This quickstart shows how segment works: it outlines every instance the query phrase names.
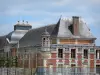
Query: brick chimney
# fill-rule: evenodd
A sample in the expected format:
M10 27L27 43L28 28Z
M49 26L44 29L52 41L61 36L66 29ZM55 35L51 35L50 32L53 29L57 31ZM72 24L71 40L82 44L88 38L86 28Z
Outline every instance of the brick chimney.
M73 25L72 23L73 27L73 35L78 36L79 34L79 18L80 17L76 16L71 17L73 18Z

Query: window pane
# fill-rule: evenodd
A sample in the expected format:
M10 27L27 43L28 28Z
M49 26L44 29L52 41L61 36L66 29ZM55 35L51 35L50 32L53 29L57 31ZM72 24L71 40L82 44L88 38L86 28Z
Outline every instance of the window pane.
M75 58L75 49L71 49L71 58Z
M59 58L63 58L63 49L58 49L58 56Z
M100 58L100 49L99 51L99 60Z
M86 49L84 49L84 58L88 59L88 50Z

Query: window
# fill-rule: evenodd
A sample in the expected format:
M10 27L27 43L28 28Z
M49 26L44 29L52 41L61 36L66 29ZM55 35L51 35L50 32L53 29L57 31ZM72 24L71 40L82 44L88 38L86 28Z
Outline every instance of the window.
M58 73L62 73L63 71L63 64L58 64Z
M47 37L47 40L49 40L49 37Z
M48 40L47 42L47 47L48 45Z
M59 69L60 68L63 68L63 64L58 64Z
M88 50L86 49L84 49L84 58L88 59Z
M43 46L45 46L45 40L47 39L43 38Z
M90 48L90 52L93 53L94 53L94 48Z
M65 51L68 52L69 52L69 48L65 48Z
M75 50L76 49L71 49L71 58L75 58L76 53Z
M96 65L96 73L99 74L100 74L100 65Z
M75 67L75 64L71 64L71 67Z
M63 58L63 49L58 49L58 56L59 58Z
M82 48L78 48L78 52L81 53L82 52Z
M100 59L100 50L96 50L96 59Z
M69 27L68 25L68 28L71 32L73 35L73 26L72 23Z
M45 38L43 38L43 41L45 41Z

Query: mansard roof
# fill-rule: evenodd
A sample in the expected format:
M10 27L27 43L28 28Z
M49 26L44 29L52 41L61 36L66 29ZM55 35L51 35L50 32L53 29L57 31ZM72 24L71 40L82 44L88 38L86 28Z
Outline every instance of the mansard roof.
M73 35L70 29L69 30L69 26L73 25L72 24L72 20L60 18L57 24L55 24L44 26L42 27L29 30L25 35L20 41L20 46L28 46L29 44L29 46L33 45L33 46L37 45L41 45L41 36L45 29L46 27L47 29L47 30L50 34L51 37L55 37L68 38L76 38L83 39L81 38L86 39L96 39L92 34L90 31L91 30L87 27L86 23L85 23L81 20L79 20L79 35L77 36Z
M92 34L90 30L86 24L86 23L81 20L79 20L79 35L77 36L73 35L71 29L70 31L69 26L73 25L72 24L72 20L66 19L61 18L56 25L54 30L53 31L53 36L59 37L72 38L91 38L89 39L94 38L95 38Z
M10 43L14 44L18 42L28 31L29 30L17 30L10 32L7 36L6 34L6 38L8 38L10 42Z

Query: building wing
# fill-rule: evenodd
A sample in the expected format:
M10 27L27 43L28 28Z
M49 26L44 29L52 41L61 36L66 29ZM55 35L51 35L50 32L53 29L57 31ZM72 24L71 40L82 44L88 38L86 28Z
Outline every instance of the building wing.
M6 39L6 36L1 36L0 39L0 49L1 49L8 45L8 43Z
M19 41L20 46L32 46L41 45L41 37L42 33L46 30L44 29L47 28L47 30L50 34L51 36L53 29L54 31L54 29L56 25L57 24L54 24L50 25L38 28L29 30L25 35L20 41L20 43Z

